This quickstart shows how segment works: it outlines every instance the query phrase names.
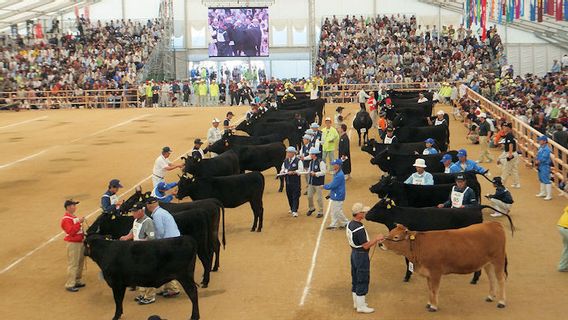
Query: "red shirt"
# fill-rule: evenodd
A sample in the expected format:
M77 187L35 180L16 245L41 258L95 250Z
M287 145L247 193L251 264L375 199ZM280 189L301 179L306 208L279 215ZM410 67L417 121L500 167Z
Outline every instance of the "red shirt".
M68 242L82 242L84 238L83 232L81 228L81 223L79 222L79 218L67 212L66 211L61 220L61 227L66 234L64 240Z

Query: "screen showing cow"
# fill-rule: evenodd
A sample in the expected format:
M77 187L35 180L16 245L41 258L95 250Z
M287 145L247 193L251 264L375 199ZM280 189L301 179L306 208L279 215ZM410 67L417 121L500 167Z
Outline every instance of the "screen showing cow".
M265 57L269 55L269 44L268 8L264 7L252 8L209 8L208 13L208 25L210 33L210 39L208 51L210 57L257 57L261 56Z

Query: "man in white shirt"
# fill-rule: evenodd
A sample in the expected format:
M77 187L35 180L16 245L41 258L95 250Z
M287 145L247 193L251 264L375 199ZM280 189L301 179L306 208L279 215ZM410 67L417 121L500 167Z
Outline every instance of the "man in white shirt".
M162 149L161 155L157 157L155 161L153 170L152 175L153 188L156 188L157 184L161 182L165 182L164 177L167 171L173 170L177 168L183 168L184 164L174 164L170 161L168 159L172 151L170 147L167 146Z
M416 172L409 176L404 182L405 184L422 185L434 185L433 177L431 174L425 171L426 166L425 159L417 158L413 166L416 168Z
M214 143L222 138L222 136L223 132L218 128L220 123L220 120L216 118L215 117L212 121L212 125L214 125L208 130L207 137L207 141L209 146L210 146ZM218 155L216 153L210 152L210 157L214 157Z
M416 102L421 103L428 102L428 99L421 93L419 93L418 101Z
M365 110L366 102L369 97L370 97L362 88L358 93L358 100L360 104L360 108L363 110Z

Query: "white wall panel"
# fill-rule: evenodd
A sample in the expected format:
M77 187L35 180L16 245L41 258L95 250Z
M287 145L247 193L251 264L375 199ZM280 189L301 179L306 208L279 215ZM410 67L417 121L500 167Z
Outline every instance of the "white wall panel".
M546 73L546 72L550 70L550 68L551 64L549 63L553 60L548 61L548 59L547 54L548 50L547 46L533 46L534 48L533 54L534 54L533 58L534 62L534 69L533 73L541 75Z
M533 50L534 47L530 46L529 46L524 45L520 46L520 64L519 68L516 73L518 74L522 74L531 73L534 71Z

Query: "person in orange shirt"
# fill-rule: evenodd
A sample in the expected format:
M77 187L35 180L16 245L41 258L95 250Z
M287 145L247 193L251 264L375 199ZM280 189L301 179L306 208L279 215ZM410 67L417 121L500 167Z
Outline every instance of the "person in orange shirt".
M388 122L386 118L386 113L382 112L379 115L379 120L378 118L377 125L378 129L381 140L384 140L385 134L386 136L386 131L388 124Z
M67 277L67 281L65 284L65 289L70 292L76 292L80 290L78 289L86 286L82 281L82 272L84 264L84 248L83 244L84 236L82 229L82 224L86 219L83 217L77 217L75 214L77 207L78 201L66 200L64 204L65 209L65 213L61 220L61 227L66 235L64 239L67 243L67 254L68 260Z

